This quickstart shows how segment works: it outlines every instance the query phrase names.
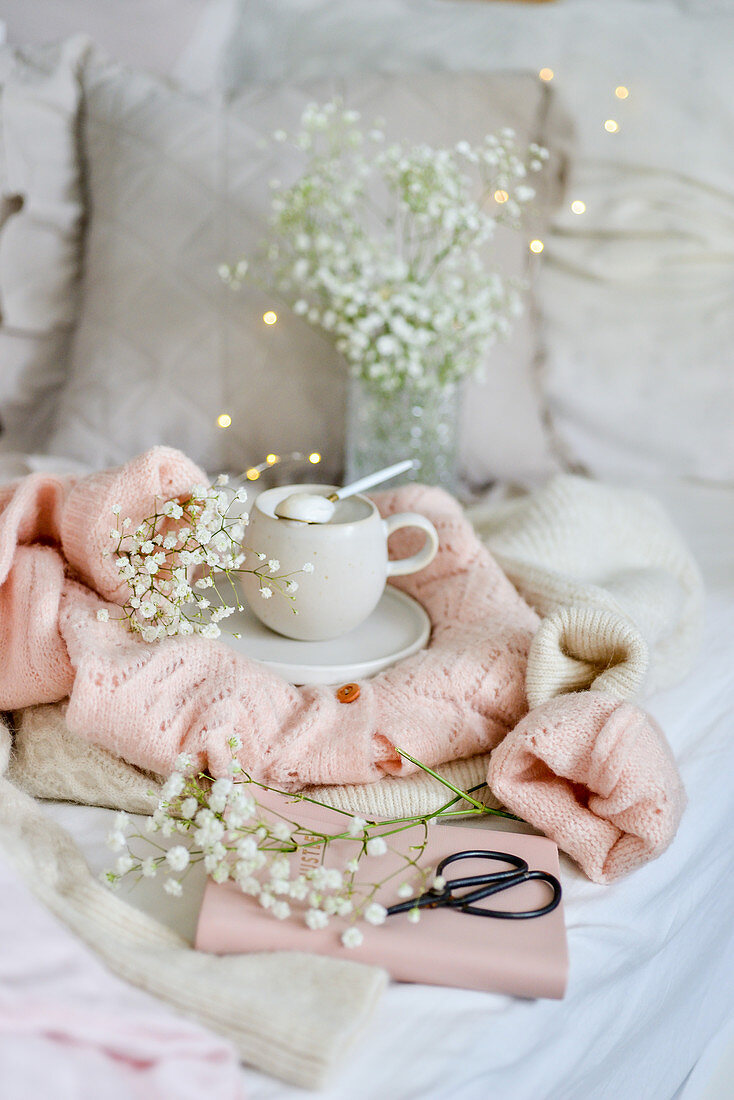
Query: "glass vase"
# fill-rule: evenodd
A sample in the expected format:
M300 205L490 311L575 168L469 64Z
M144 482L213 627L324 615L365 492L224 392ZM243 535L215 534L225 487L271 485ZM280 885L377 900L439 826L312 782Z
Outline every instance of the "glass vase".
M397 391L389 394L361 379L350 378L347 401L346 476L347 483L405 458L413 458L417 464L414 470L400 479L439 486L453 493L457 488L459 413L459 386L453 383L426 389L407 384Z

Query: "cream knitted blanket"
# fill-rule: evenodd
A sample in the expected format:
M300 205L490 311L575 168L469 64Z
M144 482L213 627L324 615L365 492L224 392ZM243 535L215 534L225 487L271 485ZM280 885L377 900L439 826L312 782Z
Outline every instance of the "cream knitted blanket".
M687 673L701 640L703 588L700 572L685 544L659 503L645 493L614 487L580 477L558 476L536 493L492 507L477 505L469 513L474 526L517 589L544 619L531 646L526 677L527 700L531 709L562 693L594 687L626 700L648 695L678 681Z

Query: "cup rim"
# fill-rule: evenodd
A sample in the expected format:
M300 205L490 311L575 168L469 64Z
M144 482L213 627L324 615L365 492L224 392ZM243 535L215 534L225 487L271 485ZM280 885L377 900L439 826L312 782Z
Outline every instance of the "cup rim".
M282 498L296 492L322 492L329 493L337 490L341 486L319 483L304 483L298 484L276 486L260 493L253 502L253 507L266 519L275 519L283 523L297 523L303 527L308 527L311 531L324 530L332 533L337 530L358 527L373 520L375 515L379 516L379 512L374 502L364 494L353 494L353 499L362 501L370 507L370 513L362 518L335 524L329 523L323 523L309 524L304 521L284 519L264 510L260 502L266 498L271 498L277 493Z

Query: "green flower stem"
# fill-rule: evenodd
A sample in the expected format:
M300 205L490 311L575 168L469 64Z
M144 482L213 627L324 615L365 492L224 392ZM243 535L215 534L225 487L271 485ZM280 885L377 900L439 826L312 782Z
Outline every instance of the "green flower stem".
M468 791L463 791L438 773L396 746L397 753L423 771L430 775L472 806L481 813L490 815L499 816L518 821L524 821L512 813L491 808L471 797Z

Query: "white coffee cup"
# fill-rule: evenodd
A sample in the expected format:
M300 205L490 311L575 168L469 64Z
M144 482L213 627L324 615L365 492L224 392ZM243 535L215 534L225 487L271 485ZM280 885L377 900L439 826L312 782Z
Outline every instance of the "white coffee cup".
M338 502L331 522L312 524L277 517L274 510L280 501L293 492L330 493L336 487L321 485L288 485L264 491L253 502L246 534L247 554L245 568L260 570L261 578L248 573L241 574L241 589L252 611L267 627L288 637L309 642L336 638L357 627L373 612L383 593L387 578L417 572L431 563L438 549L438 536L432 523L419 513L401 513L383 519L371 499L358 494ZM396 530L415 526L427 534L423 548L407 559L388 561L387 538ZM292 595L285 592L286 581L277 579L288 576L299 585ZM267 600L261 594L264 585L273 591ZM272 575L267 562L279 562ZM255 552L266 555L264 562L258 559ZM304 565L314 570L303 572Z

